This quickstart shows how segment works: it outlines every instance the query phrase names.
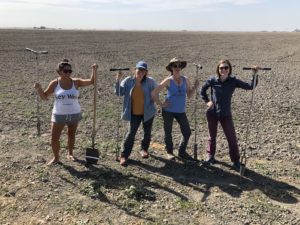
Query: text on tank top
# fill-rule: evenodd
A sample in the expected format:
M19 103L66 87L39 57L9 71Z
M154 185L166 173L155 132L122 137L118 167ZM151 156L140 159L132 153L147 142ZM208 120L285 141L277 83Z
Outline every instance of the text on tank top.
M59 81L57 81L57 85L54 90L55 98L54 106L53 110L53 114L59 115L74 114L80 113L81 111L80 105L78 100L79 96L79 92L76 88L73 80L72 83L72 88L66 90L61 87L59 83Z

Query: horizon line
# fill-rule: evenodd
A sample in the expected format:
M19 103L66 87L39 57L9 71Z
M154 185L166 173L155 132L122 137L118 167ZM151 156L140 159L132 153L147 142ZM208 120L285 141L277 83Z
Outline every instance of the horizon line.
M265 30L250 31L248 30L227 30L229 31L223 30L200 30L176 29L126 29L122 28L118 29L109 29L89 28L53 28L44 26L41 26L37 27L0 27L1 30L7 29L26 30L60 30L65 31L63 30L70 31L124 31L128 32L132 31L137 32L257 32L261 33L284 32L296 32L294 33L300 32L300 29L297 28L291 31L277 30L271 30L273 31Z

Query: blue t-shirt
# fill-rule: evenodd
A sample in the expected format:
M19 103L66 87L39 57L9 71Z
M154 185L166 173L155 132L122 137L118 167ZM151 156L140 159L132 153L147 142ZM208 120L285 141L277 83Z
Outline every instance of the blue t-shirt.
M173 79L170 80L170 85L167 90L167 94L165 99L170 103L170 106L166 108L163 109L168 112L180 113L184 113L186 109L186 98L187 88L186 81L185 77L181 76L181 85L177 85Z

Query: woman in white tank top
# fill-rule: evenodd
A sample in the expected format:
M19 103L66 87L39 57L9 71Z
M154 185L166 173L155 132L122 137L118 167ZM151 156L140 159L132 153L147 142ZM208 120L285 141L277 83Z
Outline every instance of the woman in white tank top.
M90 85L94 83L95 75L98 67L96 63L92 65L92 71L91 75L89 79L75 78L71 78L72 69L71 65L67 59L65 59L60 63L59 63L56 70L59 76L57 79L51 81L48 86L44 91L39 83L35 83L34 86L42 100L47 100L50 95L54 93L55 97L54 107L53 108L51 122L51 144L54 156L55 157L46 164L50 165L54 163L59 163L60 140L61 132L66 124L68 128L68 159L74 161L76 160L73 154L73 150L75 142L75 135L78 125L78 124L81 119L81 110L80 105L78 100L79 94L78 88Z

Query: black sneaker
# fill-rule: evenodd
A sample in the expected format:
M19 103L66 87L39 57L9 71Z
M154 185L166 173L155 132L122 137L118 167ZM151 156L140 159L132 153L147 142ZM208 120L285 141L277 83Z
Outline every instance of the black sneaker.
M182 159L192 161L194 161L193 157L188 154L189 153L183 152L181 153L179 153L178 156L179 157Z
M215 156L208 156L208 157L204 162L204 163L209 164L213 164L217 163L217 162L214 157Z

